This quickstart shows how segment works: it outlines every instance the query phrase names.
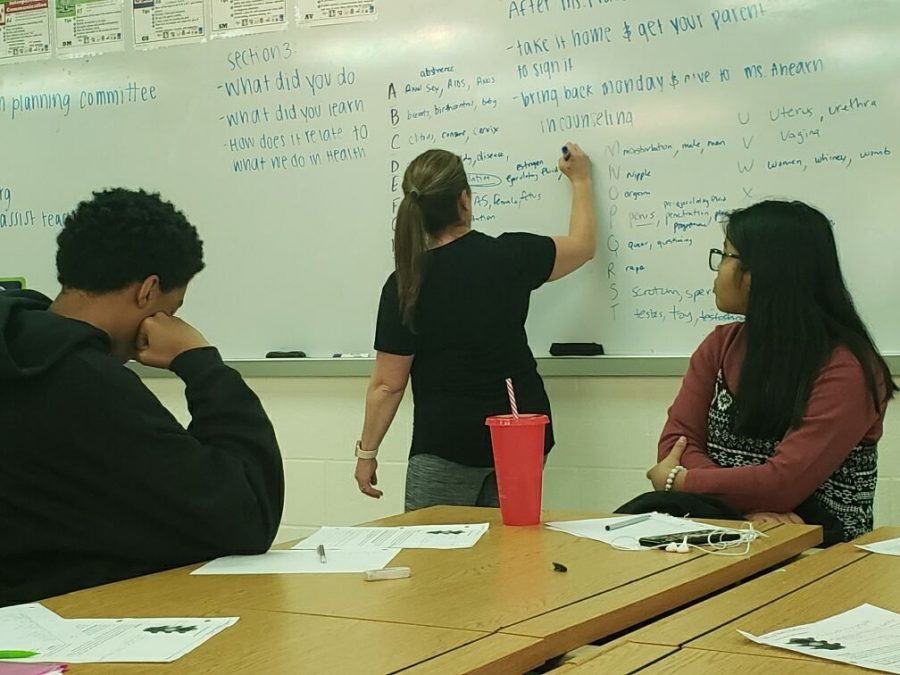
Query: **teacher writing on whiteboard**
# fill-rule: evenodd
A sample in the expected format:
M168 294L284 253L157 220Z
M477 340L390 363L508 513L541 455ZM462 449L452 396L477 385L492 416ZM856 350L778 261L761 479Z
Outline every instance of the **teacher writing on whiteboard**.
M377 487L377 453L412 376L414 426L406 482L405 509L412 510L439 504L477 506L499 506L490 439L485 417L510 412L504 379L512 377L521 411L550 415L549 401L526 338L525 325L531 292L546 282L568 275L595 255L597 222L595 213L590 159L577 145L569 143L558 163L560 171L570 179L572 199L568 235L550 237L524 233L505 233L496 238L472 229L472 195L461 158L447 151L435 149L421 154L407 166L402 185L404 196L398 210L394 244L395 269L382 288L375 337L376 363L367 391L363 429L357 445L355 479L361 492L376 499L383 494ZM545 454L554 446L552 425L546 427Z

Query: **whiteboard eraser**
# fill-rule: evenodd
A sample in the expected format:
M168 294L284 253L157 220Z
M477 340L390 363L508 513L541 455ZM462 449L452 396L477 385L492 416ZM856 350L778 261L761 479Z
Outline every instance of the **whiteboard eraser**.
M398 579L407 578L411 576L411 571L409 567L390 567L382 569L370 570L364 572L365 581L372 581Z
M605 353L602 345L597 343L552 343L549 352L551 356L601 356Z

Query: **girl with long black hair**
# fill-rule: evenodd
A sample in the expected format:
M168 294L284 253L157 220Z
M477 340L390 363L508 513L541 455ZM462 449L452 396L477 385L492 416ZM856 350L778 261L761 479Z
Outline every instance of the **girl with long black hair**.
M826 543L851 539L872 529L878 446L886 405L897 389L889 370L857 312L842 275L831 224L821 212L801 202L765 201L730 214L723 249L711 249L708 263L717 274L714 289L717 305L721 311L745 315L745 321L718 326L695 351L680 391L672 405L659 443L658 462L647 474L656 489L711 495L753 520L770 519L824 525Z

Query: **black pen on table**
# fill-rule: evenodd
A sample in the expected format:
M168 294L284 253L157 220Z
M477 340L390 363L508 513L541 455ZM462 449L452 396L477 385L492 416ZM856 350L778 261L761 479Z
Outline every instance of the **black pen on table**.
M317 552L320 564L326 564L327 561L324 544L319 544L317 547Z

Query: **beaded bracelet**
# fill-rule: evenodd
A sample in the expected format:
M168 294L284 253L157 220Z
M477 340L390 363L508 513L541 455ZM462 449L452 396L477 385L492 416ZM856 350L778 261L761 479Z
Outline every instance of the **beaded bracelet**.
M665 491L671 491L676 477L679 473L686 470L685 466L678 465L673 467L668 474L665 485Z

